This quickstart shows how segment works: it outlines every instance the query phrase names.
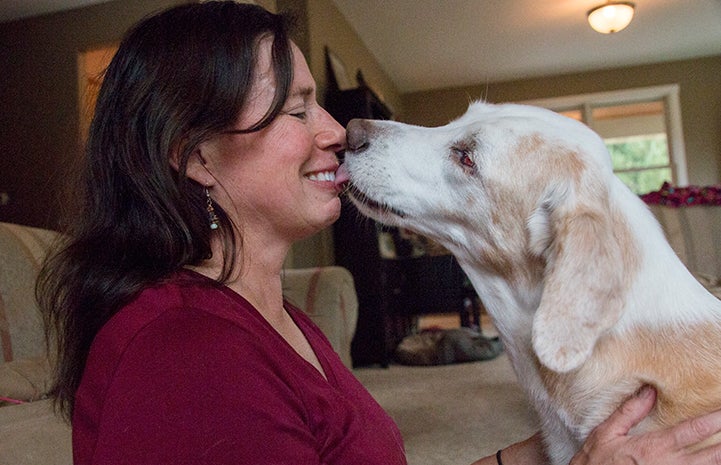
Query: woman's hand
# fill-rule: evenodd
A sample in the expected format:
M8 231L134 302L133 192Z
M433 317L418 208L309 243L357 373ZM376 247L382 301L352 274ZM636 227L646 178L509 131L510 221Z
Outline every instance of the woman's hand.
M721 431L721 411L686 421L675 426L663 430L637 435L628 435L630 430L649 414L655 402L656 394L654 389L647 386L640 390L638 394L628 399L604 422L594 429L581 449L572 460L570 465L721 465L721 443L700 448L692 447Z

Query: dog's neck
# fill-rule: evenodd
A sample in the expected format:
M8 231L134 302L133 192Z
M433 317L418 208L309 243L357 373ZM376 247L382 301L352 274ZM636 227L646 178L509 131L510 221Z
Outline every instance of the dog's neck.
M620 324L631 325L641 320L645 324L658 325L682 323L689 324L694 321L721 320L721 302L703 287L680 260L668 242L657 220L645 204L632 194L625 202L624 211L628 222L634 224L635 239L643 262L643 273L636 274L629 292L629 310L625 312Z

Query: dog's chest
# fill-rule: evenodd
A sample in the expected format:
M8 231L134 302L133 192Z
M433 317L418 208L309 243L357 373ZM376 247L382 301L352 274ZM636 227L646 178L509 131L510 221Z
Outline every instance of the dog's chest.
M591 430L600 420L596 420L596 415L586 416L578 415L579 411L573 409L578 396L574 394L564 400L563 395L568 394L574 385L570 380L556 377L540 364L531 351L529 341L528 349L516 352L513 344L508 350L508 354L521 385L538 415L548 454L553 465L568 464Z
M567 464L593 428L609 415L613 409L609 398L621 398L626 394L618 393L599 397L598 393L613 390L602 379L596 378L591 381L581 381L585 375L584 369L568 374L558 374L543 366L533 352L532 347L529 317L521 318L517 316L509 321L504 321L503 315L497 324L510 361L521 385L538 414L548 450L554 464Z

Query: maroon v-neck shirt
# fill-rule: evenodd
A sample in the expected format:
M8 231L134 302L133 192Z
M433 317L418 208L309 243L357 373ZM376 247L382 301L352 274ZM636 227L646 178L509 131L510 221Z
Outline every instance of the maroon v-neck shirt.
M395 424L340 360L323 334L301 311L287 304L286 309L305 335L323 367L327 380L292 348L242 296L194 272L183 271L161 285L147 289L103 326L93 343L75 403L72 421L74 465L101 464L215 464L264 464L389 465L406 463L401 436Z

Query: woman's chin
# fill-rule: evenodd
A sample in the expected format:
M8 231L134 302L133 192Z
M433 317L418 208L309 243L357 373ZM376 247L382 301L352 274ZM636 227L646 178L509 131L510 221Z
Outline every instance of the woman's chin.
M324 228L334 223L339 219L341 212L341 201L339 197L335 197L332 201L325 205L325 210L327 211L327 215L326 215L328 223L322 227Z

